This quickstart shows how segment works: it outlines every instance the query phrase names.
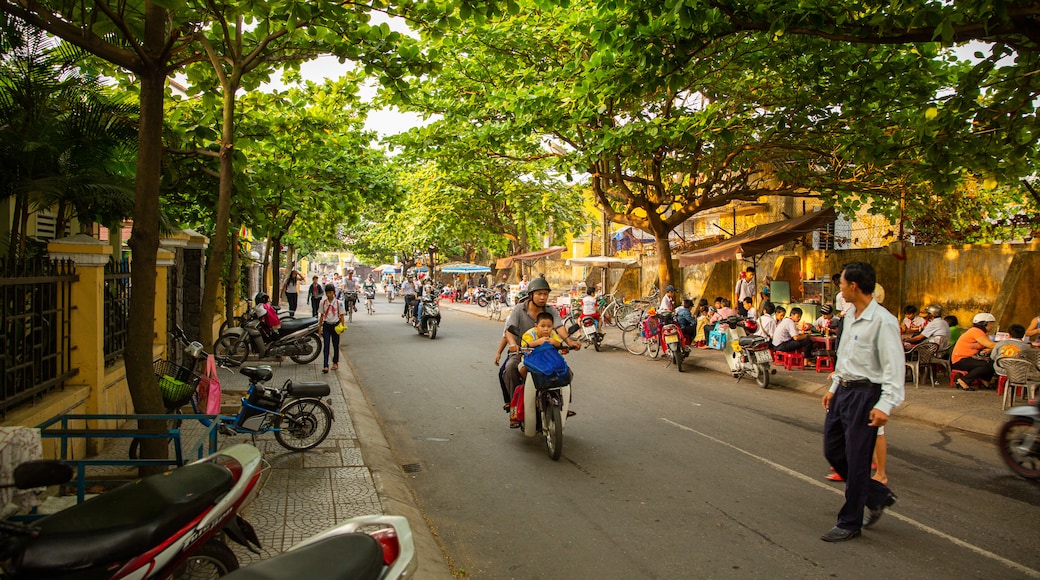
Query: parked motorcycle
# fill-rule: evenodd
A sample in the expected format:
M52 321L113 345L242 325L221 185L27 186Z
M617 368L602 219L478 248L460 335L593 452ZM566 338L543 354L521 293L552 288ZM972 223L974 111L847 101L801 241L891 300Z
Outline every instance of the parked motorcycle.
M775 374L776 370L772 368L772 357L768 338L746 333L746 319L738 316L730 316L723 326L727 326L728 338L724 351L732 374L739 381L746 377L754 378L759 386L763 388L768 388L771 373Z
M259 542L251 526L238 513L256 491L261 472L261 452L250 445L238 444L198 461L166 473L143 478L27 525L0 521L0 554L6 578L61 578L70 580L112 578L219 577L238 568L237 557L224 541L228 537L258 554ZM25 477L23 465L15 469L15 484L22 489L63 483L47 475ZM38 474L59 473L54 469L41 469ZM71 478L71 470L65 471L64 482ZM61 465L56 462L30 462L37 464Z
M1004 412L1010 417L1000 429L997 439L1001 457L1013 472L1022 477L1036 480L1040 480L1040 401L1033 404L1009 408Z
M410 323L414 326L420 335L424 336L428 335L431 340L436 338L437 332L442 319L439 310L439 299L433 298L417 298L418 305L416 314L415 309L410 309L409 319Z
M518 386L514 394L510 412L511 425L518 425L525 437L534 437L540 433L544 436L548 455L554 460L558 460L562 454L564 429L569 407L571 388L566 362L562 362L562 370L543 365L531 355L541 349L553 350L552 345L543 345L534 349L526 348L521 350L524 354L524 363L533 382L533 389L525 385ZM556 351L567 353L566 348L560 348Z
M682 363L691 353L692 336L687 338L673 312L663 311L657 314L660 322L661 346L662 350L661 355L670 358L671 362L675 364L678 372L683 372Z
M225 576L225 580L260 580L272 578L312 578L318 576L341 578L376 578L380 580L393 580L412 576L417 568L413 538L407 519L401 516L376 516L355 517L333 528L311 537L291 547L288 551L243 568ZM363 528L370 529L378 526L379 529L366 533L357 531Z
M476 296L475 300L480 307L486 307L491 297L499 291L491 288L481 287L476 288Z
M315 360L321 352L322 345L318 327L318 319L313 317L283 320L277 333L271 332L255 313L243 326L228 328L226 332L216 340L213 350L215 355L226 357L238 364L243 364L251 353L260 358L279 356L288 356L297 364L307 364Z

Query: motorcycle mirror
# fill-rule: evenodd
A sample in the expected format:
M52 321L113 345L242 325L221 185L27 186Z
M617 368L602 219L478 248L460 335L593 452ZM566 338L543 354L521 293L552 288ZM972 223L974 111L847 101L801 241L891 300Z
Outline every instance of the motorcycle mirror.
M15 487L19 489L29 489L66 483L73 478L73 467L59 461L51 460L31 460L18 465L13 472L14 483L2 486L3 487Z

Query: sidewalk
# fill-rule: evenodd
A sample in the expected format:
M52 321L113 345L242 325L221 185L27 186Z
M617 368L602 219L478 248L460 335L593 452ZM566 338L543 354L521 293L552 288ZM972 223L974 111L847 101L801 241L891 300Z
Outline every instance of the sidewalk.
M940 374L938 386L933 387L926 376L918 388L911 382L906 382L905 401L892 415L901 419L909 419L942 428L952 428L989 437L995 436L1006 417L1001 408L1002 400L992 391L964 392L948 388L948 378ZM813 369L788 371L780 367L770 378L770 388L787 388L816 396L816 405L830 386L826 373L816 373ZM691 374L704 369L729 375L729 367L721 354L715 350L695 349L683 365L684 371ZM480 306L442 300L441 305L445 308L487 318L486 309ZM603 344L608 349L612 347L624 351L620 331L609 326ZM631 355L633 362L651 362L646 356L637 357ZM743 379L740 385L755 384L749 379ZM512 307L503 310L503 321Z

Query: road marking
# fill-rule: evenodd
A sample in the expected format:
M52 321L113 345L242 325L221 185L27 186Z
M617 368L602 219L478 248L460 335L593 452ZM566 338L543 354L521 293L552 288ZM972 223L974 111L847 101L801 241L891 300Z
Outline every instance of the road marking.
M1034 578L1040 578L1040 571L1035 570L960 539L903 515L896 513L888 508L885 513L920 530L950 542L984 557L994 560L1008 567ZM813 478L740 448L732 444L687 426L677 423L666 418L660 418L663 422L685 431L698 435L718 444L729 448L767 465L783 473L819 488L838 495L844 497L844 492L821 482Z

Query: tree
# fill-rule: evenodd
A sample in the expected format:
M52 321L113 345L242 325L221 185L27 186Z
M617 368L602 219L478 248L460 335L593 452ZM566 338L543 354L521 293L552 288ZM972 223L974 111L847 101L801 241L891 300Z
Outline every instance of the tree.
M673 281L668 233L691 216L738 201L754 201L764 196L818 197L842 210L868 203L884 208L898 207L899 194L890 187L891 180L904 180L917 152L907 150L908 136L901 128L908 118L923 114L949 74L945 62L884 46L847 45L836 49L833 44L807 37L773 38L760 33L720 33L691 38L674 35L668 19L657 20L639 12L575 2L562 9L532 2L517 14L483 24L472 22L457 34L431 40L430 55L445 62L442 72L415 105L467 130L493 156L531 160L557 158L560 169L587 179L607 218L655 235L661 286ZM897 88L887 81L897 70L913 77Z

